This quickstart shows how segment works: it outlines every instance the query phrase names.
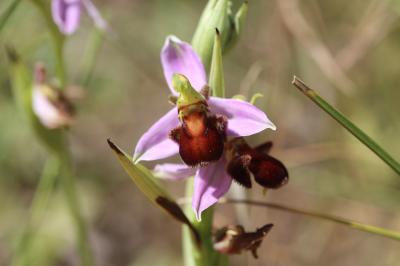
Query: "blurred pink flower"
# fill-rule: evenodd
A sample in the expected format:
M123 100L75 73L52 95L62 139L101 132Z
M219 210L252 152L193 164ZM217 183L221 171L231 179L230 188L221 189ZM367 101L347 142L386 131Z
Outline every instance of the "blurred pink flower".
M100 29L104 30L107 28L107 24L100 14L98 10L90 0L52 0L52 13L53 19L55 23L63 34L69 35L74 33L79 25L80 21L82 5L85 8L88 14L93 20L96 26Z
M72 105L66 97L58 90L52 87L46 83L46 75L44 65L38 64L35 69L35 82L32 94L32 108L34 113L38 118L42 125L49 129L53 129L65 127L69 126L73 123L74 119L74 110Z
M208 163L195 167L191 167L185 164L170 164L158 165L154 170L165 173L174 179L184 178L195 175L192 206L198 220L200 220L202 211L217 202L229 189L232 179L226 171L226 158L222 155L217 161ZM206 101L207 112L224 117L227 122L224 134L229 137L248 136L269 128L276 130L275 126L262 111L251 104L237 99L226 99L215 97L209 97ZM190 45L174 36L168 36L161 52L161 60L166 80L172 93L178 95L172 86L172 78L174 74L181 74L185 76L196 90L200 91L207 83L206 72L200 58ZM163 159L180 153L180 147L171 137L171 131L180 126L185 129L185 120L178 118L178 108L174 107L150 127L147 131L139 140L133 156L136 162Z

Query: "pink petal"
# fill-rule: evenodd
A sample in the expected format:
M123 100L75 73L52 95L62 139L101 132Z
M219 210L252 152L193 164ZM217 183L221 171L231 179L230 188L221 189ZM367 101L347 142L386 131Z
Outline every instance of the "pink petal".
M163 178L174 180L180 180L195 175L197 169L196 168L190 167L184 164L173 164L167 163L165 164L160 164L156 165L153 171L154 175L158 177Z
M227 173L225 169L226 164L225 159L220 159L218 162L209 164L208 166L202 167L197 171L195 176L194 183L194 190L192 202L192 207L196 215L196 217L200 222L201 218L201 213L206 209L217 202L220 197L221 197L228 191L232 181L231 177Z
M194 88L198 90L202 89L203 86L207 84L207 79L205 69L202 63L200 58L191 46L187 43L182 41L175 36L168 36L165 42L161 52L161 62L163 67L164 75L169 87L173 94L176 94L172 86L172 78L173 74L178 73L183 75L187 77Z
M140 138L136 147L133 158L137 161L148 161L162 159L177 154L179 150L179 146L173 141L169 137L170 131L179 125L178 114L176 107L171 110L155 123L151 126L149 130Z
M227 136L247 136L255 134L260 132L268 128L276 131L276 126L269 120L265 113L253 105L247 102L241 100L235 99L226 99L214 97L210 97L208 101L211 111L216 114L220 114L225 115L228 119L228 125Z
M32 95L32 108L34 113L38 118L41 123L46 127L50 129L60 128L72 124L72 118L64 115L53 105L39 87L34 87Z
M53 19L55 23L58 27L61 32L67 35L73 34L79 25L81 10L81 0L52 0L52 13Z
M96 27L102 30L106 30L108 26L106 21L105 21L96 7L91 0L82 0L83 3L88 13L88 14L92 19Z

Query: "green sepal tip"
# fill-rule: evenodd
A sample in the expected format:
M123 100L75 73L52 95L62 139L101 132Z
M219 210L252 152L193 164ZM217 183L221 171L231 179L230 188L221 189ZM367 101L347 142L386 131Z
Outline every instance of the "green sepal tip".
M216 29L215 34L213 50L211 65L209 82L210 88L211 86L213 96L224 98L225 96L225 89L223 69L222 50L220 33L218 29Z
M179 96L176 102L178 109L182 107L186 106L205 101L205 98L198 92L194 89L190 83L190 82L184 75L178 74L174 74L172 80L172 85L175 90L179 93Z

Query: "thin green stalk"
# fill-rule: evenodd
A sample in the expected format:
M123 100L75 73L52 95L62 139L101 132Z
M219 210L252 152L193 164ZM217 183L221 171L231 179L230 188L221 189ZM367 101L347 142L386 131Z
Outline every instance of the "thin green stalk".
M9 18L10 18L12 13L14 12L21 1L22 0L14 0L6 9L1 15L0 18L0 32L1 32Z
M400 164L390 155L372 139L332 106L321 97L313 90L309 87L302 81L295 76L292 84L296 87L333 118L359 140L378 156L400 176Z
M88 235L86 225L82 216L77 194L75 182L75 177L72 170L72 165L69 154L65 153L61 158L62 166L62 174L61 178L62 184L66 198L66 200L75 228L77 237L78 245L78 249L80 256L82 266L90 266L94 265L93 258L88 239Z
M400 232L390 230L380 227L370 225L346 219L332 215L315 212L287 206L279 204L259 201L249 200L235 199L229 198L227 199L220 200L220 203L245 204L255 206L266 207L274 209L303 215L315 218L329 221L341 224L355 229L373 234L378 235L400 241Z
M45 20L52 39L54 50L56 62L56 73L60 83L60 88L64 88L66 84L66 76L64 59L63 55L64 43L64 36L62 35L53 21L52 16L50 10L50 5L47 1L37 0L31 0L36 6Z
M81 73L83 73L82 76L82 86L87 87L91 79L97 58L104 39L105 33L105 32L96 28L95 28L90 39L90 41L86 50Z
M32 203L30 211L30 216L25 227L20 239L19 239L15 253L13 257L11 265L14 266L27 266L31 265L31 261L29 257L30 252L29 251L33 243L35 233L40 225L45 214L46 209L48 205L50 196L54 187L55 179L59 172L59 163L58 159L54 157L50 157L46 162L35 193Z

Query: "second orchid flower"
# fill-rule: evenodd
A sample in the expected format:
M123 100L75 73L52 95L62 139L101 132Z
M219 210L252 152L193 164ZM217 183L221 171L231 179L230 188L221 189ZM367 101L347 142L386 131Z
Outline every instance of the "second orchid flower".
M66 35L70 35L74 33L78 27L80 23L82 8L84 7L88 14L92 19L96 27L104 31L107 27L107 24L100 14L100 13L92 2L91 0L52 0L52 13L53 19L55 23L58 27L61 32Z

